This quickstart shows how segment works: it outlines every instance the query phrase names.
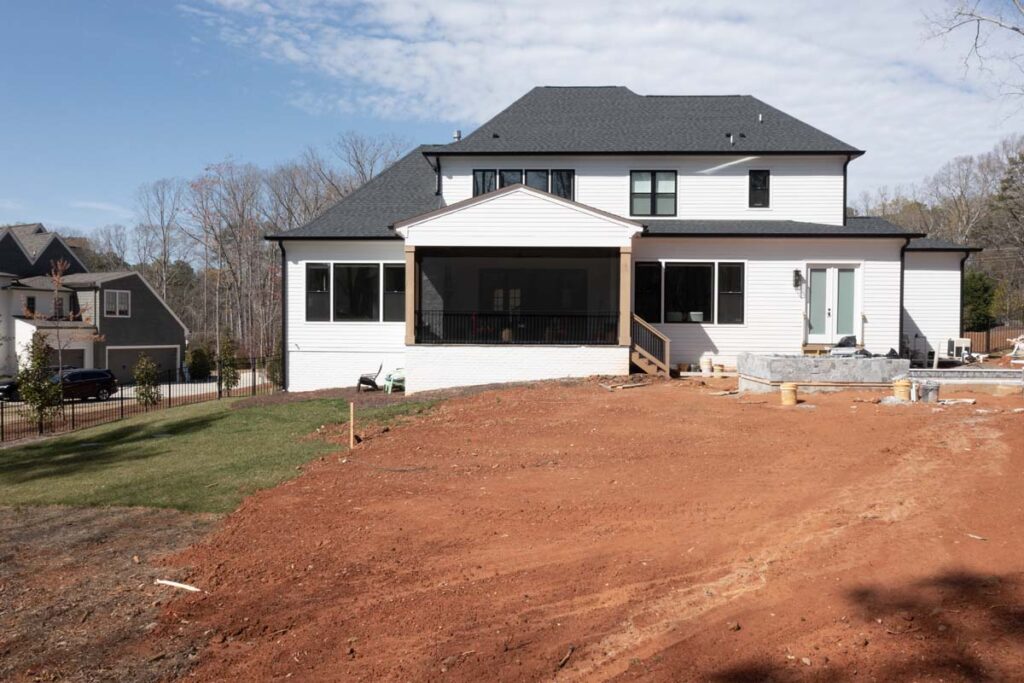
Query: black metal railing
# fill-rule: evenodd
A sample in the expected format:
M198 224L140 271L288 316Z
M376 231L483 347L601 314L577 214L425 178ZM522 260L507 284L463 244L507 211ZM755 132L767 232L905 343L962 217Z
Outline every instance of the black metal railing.
M280 363L278 358L236 359L233 364L214 363L209 373L202 377L191 377L186 367L174 368L159 373L155 388L141 388L133 382L119 382L116 391L105 400L88 397L66 396L61 404L46 412L41 420L38 413L21 401L0 401L0 443L29 437L66 432L120 420L137 414L225 398L256 396L270 394L279 390L280 374ZM68 394L74 393L75 388L67 387Z
M420 310L416 316L416 344L497 344L590 345L613 345L618 343L618 312L554 313L486 312L456 312L440 310Z

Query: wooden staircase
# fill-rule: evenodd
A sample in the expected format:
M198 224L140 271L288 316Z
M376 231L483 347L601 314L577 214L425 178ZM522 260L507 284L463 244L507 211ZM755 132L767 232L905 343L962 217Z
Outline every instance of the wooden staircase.
M631 314L630 361L647 374L670 376L670 341L668 337L656 329L652 325L635 314Z

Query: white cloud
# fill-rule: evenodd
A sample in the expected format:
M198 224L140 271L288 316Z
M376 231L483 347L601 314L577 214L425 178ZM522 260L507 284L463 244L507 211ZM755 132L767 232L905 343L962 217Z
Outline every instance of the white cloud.
M93 201L88 200L84 201L73 201L69 202L69 206L73 208L101 212L114 215L123 218L131 217L133 214L132 210L115 203L100 201Z
M1019 105L998 98L995 85L1002 74L965 73L963 62L969 33L928 40L924 13L937 5L928 0L901 3L873 0L854 3L823 3L811 0L777 3L747 2L720 4L699 1L600 2L585 0L519 0L515 3L334 0L207 0L203 9L186 8L225 41L338 84L328 92L302 92L292 102L310 111L362 110L381 117L453 122L461 125L481 123L535 85L625 85L642 94L699 94L750 93L870 153L851 167L851 192L877 185L915 182L953 156L983 151L1021 124Z

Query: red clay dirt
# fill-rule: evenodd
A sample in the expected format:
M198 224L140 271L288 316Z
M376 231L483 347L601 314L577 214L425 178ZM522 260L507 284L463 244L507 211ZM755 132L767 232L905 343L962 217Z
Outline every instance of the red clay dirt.
M589 382L512 388L452 399L411 422L316 463L297 479L249 498L217 531L173 561L194 568L186 580L207 591L172 601L148 643L156 652L201 638L204 642L189 680L634 680L679 681L1024 680L1024 505L1021 494L1024 445L1024 399L977 396L977 406L876 406L866 394L814 395L802 407L782 408L776 396L715 396L711 387L675 381L611 393Z

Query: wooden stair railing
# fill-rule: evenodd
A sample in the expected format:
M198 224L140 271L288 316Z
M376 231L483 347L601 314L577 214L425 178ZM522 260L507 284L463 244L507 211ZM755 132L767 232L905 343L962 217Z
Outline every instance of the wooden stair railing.
M630 346L632 362L648 374L670 374L670 341L668 337L634 313L631 317L631 341Z

